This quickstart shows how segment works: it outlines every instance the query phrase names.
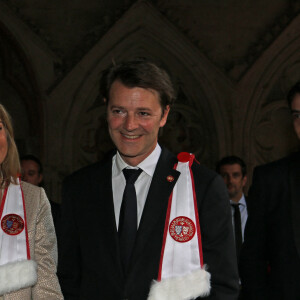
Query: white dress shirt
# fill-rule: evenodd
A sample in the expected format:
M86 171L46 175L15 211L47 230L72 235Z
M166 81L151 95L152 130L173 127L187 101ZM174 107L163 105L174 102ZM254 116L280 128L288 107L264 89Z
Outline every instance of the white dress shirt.
M244 241L244 232L247 219L248 218L247 207L244 195L244 193L238 203L240 204L239 206L241 217L242 235L242 241ZM234 209L235 208L231 207L232 211L232 219L233 229L235 233L234 215ZM235 204L237 203L231 200L230 201L231 204Z
M139 226L144 207L150 186L157 163L161 153L161 147L157 144L153 152L145 159L139 164L135 167L128 165L122 158L118 151L112 160L112 180L113 198L116 223L117 229L119 224L119 218L123 195L124 189L125 189L126 181L122 171L125 168L137 169L139 168L143 170L143 171L135 182L135 186L137 198L137 216L138 222L137 226Z

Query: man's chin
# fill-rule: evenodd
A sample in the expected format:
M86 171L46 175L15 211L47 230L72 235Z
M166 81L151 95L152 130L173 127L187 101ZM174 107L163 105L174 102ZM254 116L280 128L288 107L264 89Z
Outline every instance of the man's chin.
M118 152L119 152L121 156L128 157L128 158L137 156L139 153L140 152L138 147L132 147L134 146L129 147L122 145L119 148L117 145Z
M140 156L139 152L135 151L137 152L133 151L119 151L120 154L123 159L132 159L136 158Z
M237 195L237 193L229 193L229 198L232 199L236 197Z

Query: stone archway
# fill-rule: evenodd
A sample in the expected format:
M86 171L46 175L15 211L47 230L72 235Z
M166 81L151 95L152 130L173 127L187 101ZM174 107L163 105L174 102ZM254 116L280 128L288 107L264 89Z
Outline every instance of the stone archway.
M96 140L103 135L102 129L105 121L104 111L98 89L100 74L110 64L112 59L120 61L136 56L148 57L157 62L168 70L180 92L180 101L174 107L174 122L169 126L180 125L170 144L174 144L185 137L186 142L185 146L198 154L200 159L205 163L212 166L219 156L224 152L227 147L231 148L230 131L230 126L227 122L228 118L223 99L224 94L229 95L232 91L231 83L206 59L202 56L198 49L179 32L156 10L146 2L137 2L98 43L53 91L50 96L48 103L49 111L58 111L58 99L64 97L64 107L59 111L60 119L57 125L59 138L62 143L62 147L57 149L56 157L62 157L61 169L68 173L87 163L97 159ZM83 138L85 147L81 147ZM87 153L81 155L82 149ZM57 116L52 115L52 120ZM216 87L221 86L221 90Z

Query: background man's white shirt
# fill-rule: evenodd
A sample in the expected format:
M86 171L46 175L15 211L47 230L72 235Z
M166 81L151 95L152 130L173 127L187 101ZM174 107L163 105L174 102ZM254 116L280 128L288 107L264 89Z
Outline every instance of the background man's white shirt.
M244 194L243 194L241 198L238 203L240 204L239 206L241 217L242 235L242 241L244 241L244 233L246 222L248 217L247 208L246 202ZM232 211L232 218L233 230L235 230L234 217L234 209L235 208L231 207ZM231 200L230 201L231 204L235 204L237 203Z

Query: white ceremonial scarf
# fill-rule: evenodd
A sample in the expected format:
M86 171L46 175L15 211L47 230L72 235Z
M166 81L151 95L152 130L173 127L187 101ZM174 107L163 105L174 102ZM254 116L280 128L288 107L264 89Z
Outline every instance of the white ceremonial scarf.
M25 205L23 193L19 179L17 179L17 184L10 183L8 187L5 189L0 209L0 296L6 293L30 286L35 284L37 280L36 263L30 259L30 251L29 247L27 227Z
M27 249L27 228L25 213L24 202L21 187L20 189L19 178L18 181L18 185L10 184L8 188L4 191L3 200L4 203L2 203L3 208L2 215L0 209L1 218L0 241L1 248L0 249L0 265L4 265L10 262L23 260L30 259L30 254L29 249ZM24 229L18 234L14 235L8 234L3 230L3 226L5 226L5 217L10 215L16 215L20 217L23 222Z
M201 235L194 182L193 174L191 168L194 161L194 155L187 153L179 153L178 158L179 162L175 167L181 174L176 183L169 200L161 257L161 263L160 261L158 280L153 282L149 295L148 300L190 300L202 296L209 295L210 289L210 275L205 269L203 262Z

